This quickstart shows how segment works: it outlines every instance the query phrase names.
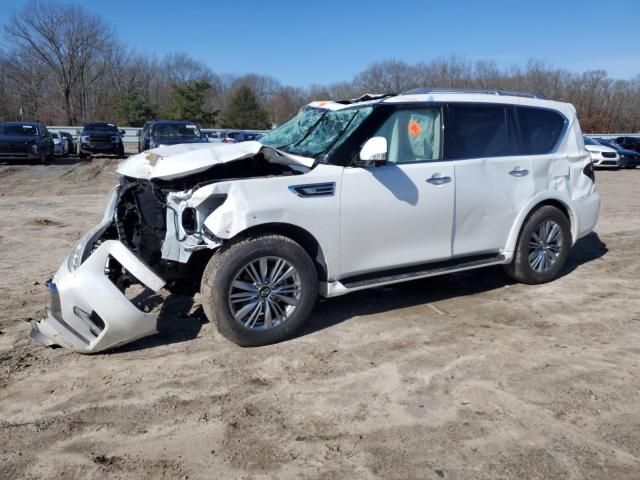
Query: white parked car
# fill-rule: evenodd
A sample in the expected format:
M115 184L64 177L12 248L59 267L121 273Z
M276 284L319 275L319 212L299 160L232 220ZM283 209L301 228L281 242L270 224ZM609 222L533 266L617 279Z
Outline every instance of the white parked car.
M584 137L584 141L585 147L589 153L594 167L601 168L619 168L619 154L615 149L601 144L595 140L588 137Z
M595 189L592 165L573 106L528 95L494 91L453 91L419 90L399 95L368 95L351 101L310 103L288 122L256 141L233 144L194 144L160 147L128 158L119 166L120 184L112 190L102 221L79 241L49 284L52 304L45 319L32 322L33 338L90 353L116 346L156 332L157 315L139 310L123 293L131 283L140 283L153 291L199 292L205 313L223 335L243 346L264 345L291 337L311 315L317 296L332 297L371 287L493 265L503 265L509 277L534 285L555 280L561 273L571 246L595 227L601 200Z
M69 152L69 145L67 139L58 132L51 132L51 136L53 140L54 154L56 156L66 156Z

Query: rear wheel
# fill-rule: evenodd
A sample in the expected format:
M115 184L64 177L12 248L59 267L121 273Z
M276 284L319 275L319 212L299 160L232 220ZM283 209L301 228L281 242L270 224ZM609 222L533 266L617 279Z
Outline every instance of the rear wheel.
M287 237L276 235L262 235L235 242L212 256L204 272L201 285L202 305L207 316L224 336L241 346L258 346L277 342L291 337L309 317L315 304L318 288L317 274L312 260L301 246Z
M558 277L566 261L571 244L571 236L570 223L565 214L555 207L546 205L533 212L526 221L521 231L512 262L505 267L506 273L516 281L528 284L539 284L549 282Z

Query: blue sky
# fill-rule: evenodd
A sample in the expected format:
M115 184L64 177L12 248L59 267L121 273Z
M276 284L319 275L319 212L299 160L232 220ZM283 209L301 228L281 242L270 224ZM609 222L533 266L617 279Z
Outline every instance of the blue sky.
M640 73L640 53L639 0L582 1L540 0L536 2L504 1L427 1L405 0L368 1L328 0L269 1L245 0L232 1L122 0L80 2L89 10L99 14L116 29L120 39L144 53L161 55L171 51L183 51L209 65L214 72L239 74L253 72L271 75L286 84L302 86L349 80L373 61L394 58L414 62L456 54L468 60L493 59L501 66L524 63L530 58L540 59L554 66L576 71L603 68L614 78L630 78ZM0 0L0 23L4 24L12 11L26 4L27 0Z

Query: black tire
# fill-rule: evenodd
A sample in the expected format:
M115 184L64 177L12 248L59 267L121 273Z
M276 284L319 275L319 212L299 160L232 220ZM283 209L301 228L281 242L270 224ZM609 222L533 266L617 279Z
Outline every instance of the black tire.
M51 164L53 160L54 155L48 155L43 151L40 156L40 162L41 164L46 166Z
M303 325L310 315L315 305L318 291L318 281L316 269L309 255L299 244L287 237L279 235L260 235L232 242L215 253L211 258L202 276L201 289L202 306L209 320L216 325L219 332L228 339L242 347L259 346L275 343L289 338ZM301 285L299 302L291 315L279 324L271 328L259 330L250 328L242 324L233 317L228 298L234 280L247 264L262 257L279 257L290 263L298 272Z
M526 220L521 230L512 262L505 266L505 272L513 279L524 284L541 284L549 282L555 279L559 276L566 261L571 245L571 232L570 221L564 213L554 206L545 205L532 212ZM561 236L557 243L559 251L552 265L543 271L536 271L529 262L530 248L530 242L535 240L534 233L546 220L559 227Z
M79 158L81 159L85 159L89 157L89 155L85 153L81 152L79 154Z

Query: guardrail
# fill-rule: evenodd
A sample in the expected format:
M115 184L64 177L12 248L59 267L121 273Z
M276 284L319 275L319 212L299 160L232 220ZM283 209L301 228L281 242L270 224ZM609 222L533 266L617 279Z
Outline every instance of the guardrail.
M125 135L123 135L123 143L134 144L138 143L139 136L142 129L135 127L118 127L120 130L125 130ZM83 127L63 126L47 126L48 130L56 132L65 132L70 134L78 141ZM248 131L260 133L265 133L269 130L252 130L230 129L210 129L201 129L201 131L205 133L214 132L235 132Z

